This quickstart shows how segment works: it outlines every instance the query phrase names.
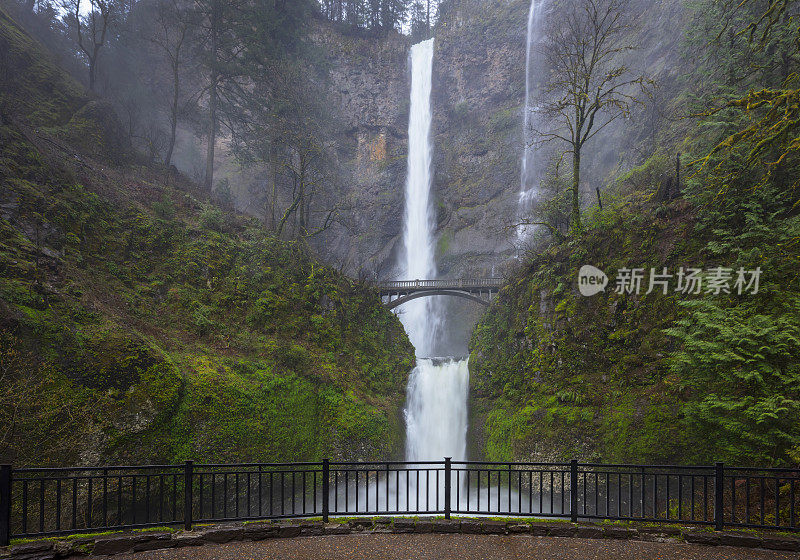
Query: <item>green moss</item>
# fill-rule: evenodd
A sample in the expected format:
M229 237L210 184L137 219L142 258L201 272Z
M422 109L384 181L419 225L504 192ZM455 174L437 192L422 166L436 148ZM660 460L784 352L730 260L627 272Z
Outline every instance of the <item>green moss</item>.
M180 461L310 460L328 456L349 459L382 459L401 456L403 389L415 355L400 323L369 286L355 282L316 261L304 245L274 239L255 222L193 198L194 187L178 179L178 187L160 184L160 171L132 166L123 146L109 141L119 137L104 106L86 103L68 83L46 103L38 103L46 85L66 79L1 11L0 36L22 67L43 69L40 83L34 71L2 85L0 92L30 90L31 107L52 108L52 115L40 119L44 131L105 163L109 172L89 186L78 185L69 160L63 166L40 154L17 127L4 121L0 128L0 189L17 210L0 223L0 353L14 357L10 391L0 390L0 422L14 417L23 425L9 445L19 464L44 465L73 464L86 459L107 463Z
M12 102L15 109L20 110L32 124L46 126L65 123L70 117L85 101L84 89L65 72L58 67L44 47L13 22L5 10L0 9L0 49L4 54L4 63L10 70L0 83L0 97Z
M440 258L448 254L451 245L453 240L453 233L449 230L444 230L440 235L437 244L437 256Z
M518 130L519 126L519 117L516 110L508 108L510 109L502 109L494 113L490 118L488 124L489 131L493 134L500 134Z
M606 207L603 215L587 221L587 234L578 245L569 241L554 246L523 268L512 280L474 330L471 345L471 380L475 409L485 411L484 454L499 461L539 455L540 459L599 458L611 461L665 459L674 455L683 445L679 425L682 394L667 382L664 347L669 343L661 328L670 324L680 311L671 297L652 294L634 299L616 294L612 286L592 299L579 295L575 282L580 265L592 264L610 272L626 266L683 265L683 256L669 254L664 261L653 249L660 236L673 231L683 218L678 215L667 221L641 219L637 214L648 211L641 204L632 212L630 200Z

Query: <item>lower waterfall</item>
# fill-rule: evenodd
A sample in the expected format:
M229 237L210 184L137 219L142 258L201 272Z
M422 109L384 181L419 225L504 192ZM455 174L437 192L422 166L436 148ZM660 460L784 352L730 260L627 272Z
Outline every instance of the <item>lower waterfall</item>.
M469 380L468 361L459 359L419 359L409 381L405 414L407 435L406 450L406 461L441 460L444 456L460 462L466 459L467 401Z

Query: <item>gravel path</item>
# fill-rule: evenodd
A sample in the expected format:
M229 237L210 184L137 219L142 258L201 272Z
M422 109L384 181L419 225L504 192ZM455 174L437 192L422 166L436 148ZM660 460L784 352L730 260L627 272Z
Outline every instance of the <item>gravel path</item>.
M107 557L114 560L257 560L278 559L285 560L488 560L524 559L550 560L800 560L800 553L699 545L634 541L543 537L452 534L370 534L279 539L159 550Z

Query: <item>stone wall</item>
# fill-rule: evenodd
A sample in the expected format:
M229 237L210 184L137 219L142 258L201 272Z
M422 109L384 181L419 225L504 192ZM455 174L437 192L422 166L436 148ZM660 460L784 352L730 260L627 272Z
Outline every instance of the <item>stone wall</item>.
M0 560L49 560L80 556L100 557L156 550L213 545L240 541L260 541L276 538L316 537L345 535L394 534L431 534L504 535L565 538L631 540L672 543L687 543L711 546L737 547L741 549L763 549L792 552L800 552L800 539L780 534L753 532L713 532L705 529L653 524L578 524L554 520L480 518L446 519L426 517L408 518L367 517L335 520L331 523L309 520L207 526L191 531L169 532L155 531L33 542L16 545L4 550L0 547ZM744 558L748 552L740 549L736 554Z

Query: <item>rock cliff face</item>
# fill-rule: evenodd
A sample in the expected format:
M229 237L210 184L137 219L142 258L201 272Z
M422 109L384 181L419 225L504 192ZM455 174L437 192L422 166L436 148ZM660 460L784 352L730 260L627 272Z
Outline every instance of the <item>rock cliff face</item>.
M465 0L446 13L437 27L433 83L434 129L434 199L437 222L437 255L441 275L452 276L498 273L510 250L506 217L513 214L519 178L519 155L521 151L521 108L524 98L524 56L528 0L518 0L487 3ZM409 93L408 38L398 35L380 38L345 35L327 26L317 32L315 42L323 48L329 72L325 88L337 140L337 158L349 199L348 209L320 242L320 249L352 272L363 271L375 277L393 277L401 244L406 166Z
M337 155L349 198L347 209L340 214L340 222L323 241L323 252L333 251L337 260L344 263L351 272L366 270L372 273L385 269L387 263L393 262L396 243L402 227L406 167L409 82L407 59L410 42L397 33L381 39L344 35L326 27L318 33L316 41L323 49L330 69L326 86L329 107L336 127Z
M459 0L450 3L437 25L433 83L434 131L434 199L437 222L437 258L441 275L451 276L500 274L516 253L512 225L516 218L523 139L522 123L525 94L525 47L529 0ZM406 168L409 83L408 54L410 39L398 34L382 37L346 34L322 22L316 24L315 41L325 58L328 74L322 85L336 146L337 169L347 198L338 223L316 241L321 254L353 274L360 272L376 278L393 278L401 241ZM635 41L643 47L633 56L630 64L665 83L659 94L668 96L677 72L677 45L681 36L681 0L647 1L646 10L635 10L643 15ZM594 189L610 174L639 162L641 155L631 148L643 140L644 130L621 125L608 129L584 155L585 203L594 202ZM257 214L261 206L246 193L239 198L239 206ZM241 179L248 183L264 179L257 173L255 178ZM547 4L551 13L557 6L553 0ZM650 118L660 118L656 110Z
M529 0L461 0L451 4L437 25L433 91L434 123L434 188L438 230L438 261L441 275L454 276L498 273L515 253L513 229L520 181L520 162L523 146L522 118L525 95L525 51ZM331 65L339 67L335 74L348 76L346 89L352 94L353 76L373 75L363 81L388 93L375 113L367 93L362 101L340 103L340 109L347 118L370 140L387 130L397 130L388 154L392 165L380 167L385 171L377 176L356 165L355 177L366 221L357 229L360 240L380 236L364 249L380 263L391 255L401 229L408 86L406 52L394 49L395 67L384 66L384 52L392 47L385 44L372 48L368 65L356 60L359 69L347 69L350 60L339 57ZM660 99L668 98L674 87L679 68L678 47L681 36L683 9L680 0L661 0L654 2L634 2L631 9L639 15L633 42L641 47L630 56L629 66L657 79ZM584 154L584 203L594 202L594 186L600 186L608 175L639 163L642 155L634 149L648 134L638 118L636 128L623 123L608 128ZM648 121L664 117L651 105L640 107ZM550 17L558 5L549 1L542 17ZM384 219L394 209L393 220Z
M434 67L435 149L435 188L438 202L439 234L439 260L441 272L451 276L499 273L498 268L509 258L510 219L514 214L518 191L522 145L522 110L525 94L524 70L528 0L510 0L486 3L475 0L463 0L444 14L437 29L437 49Z

